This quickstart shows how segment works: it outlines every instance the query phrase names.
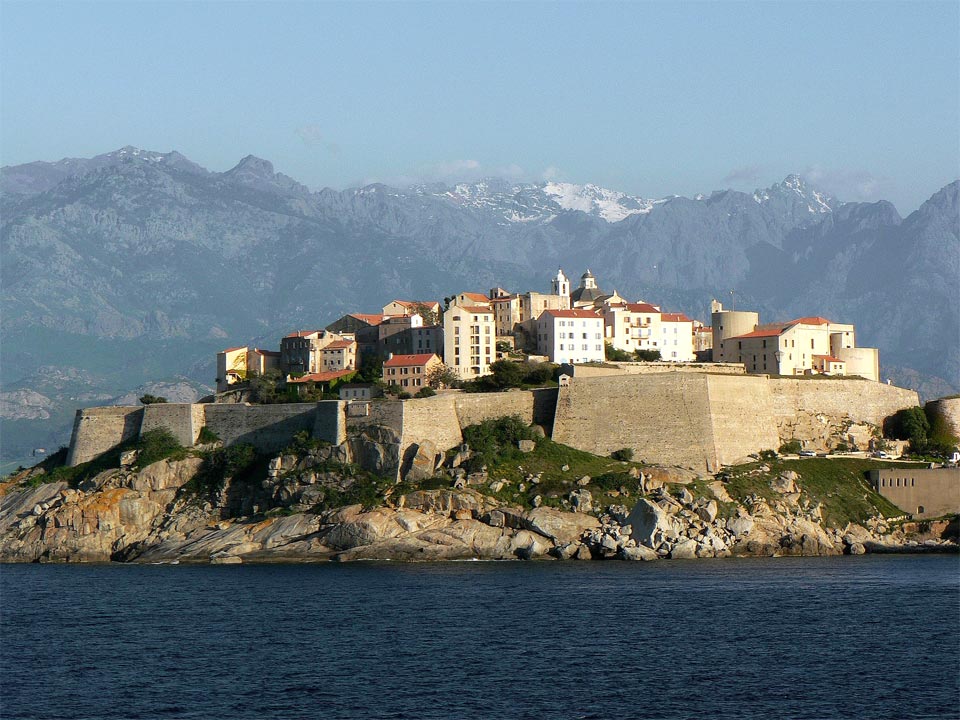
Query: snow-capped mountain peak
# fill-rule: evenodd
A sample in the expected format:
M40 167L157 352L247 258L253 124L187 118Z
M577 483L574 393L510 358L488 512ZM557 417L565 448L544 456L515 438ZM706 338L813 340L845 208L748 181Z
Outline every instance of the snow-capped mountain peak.
M790 174L781 182L775 184L769 188L755 191L752 198L760 205L774 198L792 198L806 203L808 211L813 214L820 214L832 212L835 206L840 205L834 198L808 185L800 175Z

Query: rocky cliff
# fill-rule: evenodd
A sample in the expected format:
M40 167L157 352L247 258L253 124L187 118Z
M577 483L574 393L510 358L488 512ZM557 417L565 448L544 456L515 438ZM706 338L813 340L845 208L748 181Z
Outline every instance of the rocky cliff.
M760 462L714 477L698 477L690 471L619 463L621 473L577 477L570 464L509 479L487 471L467 472L468 450L415 459L417 482L396 483L366 472L350 461L369 454L376 441L370 438L369 447L313 446L266 458L210 447L191 457L181 452L139 468L135 449L64 474L41 466L22 472L0 488L0 560L8 562L175 562L220 563L384 559L413 561L467 559L606 559L646 560L737 556L824 555L890 550L956 550L956 520L949 531L946 522L922 528L889 520L901 512L854 479L828 493L804 481L803 473ZM556 446L544 439L525 445L533 466L541 445L555 453ZM862 501L858 507L831 504L830 496Z

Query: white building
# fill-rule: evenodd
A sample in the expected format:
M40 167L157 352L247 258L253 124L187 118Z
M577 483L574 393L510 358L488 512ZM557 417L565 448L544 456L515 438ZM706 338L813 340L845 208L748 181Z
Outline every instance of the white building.
M581 309L571 310L545 310L539 317L537 323L537 332L538 352L556 363L572 363L601 362L605 361L604 342L604 319L593 311Z
M681 313L661 313L660 322L661 336L659 348L662 360L673 362L691 362L695 360L695 322Z

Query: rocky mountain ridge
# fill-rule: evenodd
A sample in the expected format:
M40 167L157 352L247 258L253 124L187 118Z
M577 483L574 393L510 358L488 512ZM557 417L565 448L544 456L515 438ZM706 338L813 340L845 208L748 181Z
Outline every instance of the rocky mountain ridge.
M345 312L375 309L394 297L441 298L461 289L485 290L498 284L515 290L547 289L548 276L560 265L573 275L590 266L603 287L705 320L709 299L735 296L737 306L757 308L769 322L814 313L858 324L858 344L881 347L882 375L931 397L960 390L960 245L957 228L957 182L946 187L904 221L889 203L840 203L794 176L754 194L721 191L699 197L649 200L591 186L487 180L450 187L391 188L383 185L315 192L275 170L268 161L249 156L225 173L208 172L180 155L124 148L95 158L7 167L0 170L3 334L0 369L4 392L20 393L4 404L4 457L21 457L33 447L63 443L79 397L117 398L146 383L186 378L200 395L212 384L214 352L222 346L248 342L271 348L287 330L323 326ZM86 379L50 391L43 367Z

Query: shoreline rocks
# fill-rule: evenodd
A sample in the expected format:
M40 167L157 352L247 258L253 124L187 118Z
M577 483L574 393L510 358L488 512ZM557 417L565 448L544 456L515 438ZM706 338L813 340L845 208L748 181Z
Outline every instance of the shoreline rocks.
M303 511L303 489L297 489L297 504L277 507L263 515L221 518L229 488L222 490L220 501L203 503L181 491L200 470L200 458L161 461L139 471L130 466L105 471L74 489L62 483L4 488L0 503L0 562L106 562L239 564L243 563L384 560L408 561L552 559L565 561L615 559L634 562L745 556L820 556L904 552L917 553L958 552L957 542L943 539L945 527L922 536L892 530L882 518L840 529L824 528L817 512L797 512L795 478L783 473L773 489L787 502L782 510L759 499L748 505L732 504L721 485L715 499L697 498L687 486L675 486L675 496L660 482L650 482L651 490L631 507L619 505L598 513L593 496L583 485L576 485L566 497L572 512L542 505L530 510L504 505L473 487L412 491L395 498L386 493L387 504L373 509L353 505L322 512ZM273 462L264 490L286 487L282 471L299 463L292 455ZM336 482L306 468L304 488L321 488L321 482ZM438 459L434 449L425 447L416 464L424 468Z

